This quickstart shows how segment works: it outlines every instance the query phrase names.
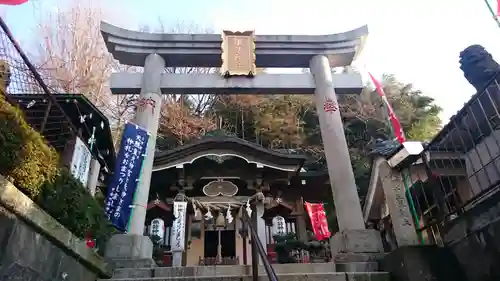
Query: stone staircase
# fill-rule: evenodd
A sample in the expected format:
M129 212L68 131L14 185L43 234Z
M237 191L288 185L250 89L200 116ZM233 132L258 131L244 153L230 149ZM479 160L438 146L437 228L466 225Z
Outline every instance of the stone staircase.
M118 268L113 271L112 281L186 281L190 280L205 281L252 281L252 270L251 266L238 265L236 266L208 266L186 267L179 267L175 268L169 267ZM331 263L315 263L311 264L274 264L272 265L280 281L347 281L390 281L390 277L388 273L382 272L335 272L335 266ZM269 280L262 265L259 270L259 280Z

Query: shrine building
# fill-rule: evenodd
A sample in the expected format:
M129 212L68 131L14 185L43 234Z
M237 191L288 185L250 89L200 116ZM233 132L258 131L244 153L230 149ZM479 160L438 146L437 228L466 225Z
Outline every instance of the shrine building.
M207 136L201 139L170 150L156 152L147 208L145 235L158 235L165 253L164 262L167 266L170 262L171 236L184 235L182 266L212 265L216 264L237 265L252 264L250 236L240 220L241 212L250 207L248 202L259 196L259 200L254 201L257 218L253 225L263 246L272 252L274 241L273 236L294 232L301 241L308 241L307 227L311 224L304 209L304 202L320 202L332 197L327 172L307 172L304 168L306 157L297 153L293 150L272 150L233 136L221 135L217 136ZM184 233L172 234L172 224L175 219L173 211L173 201L188 200Z

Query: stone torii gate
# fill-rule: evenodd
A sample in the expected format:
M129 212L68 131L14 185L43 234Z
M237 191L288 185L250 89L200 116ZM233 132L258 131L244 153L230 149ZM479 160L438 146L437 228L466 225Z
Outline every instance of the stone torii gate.
M113 73L109 85L114 94L140 94L134 122L151 133L143 168L142 180L137 189L134 204L134 210L128 234L111 239L121 249L115 258L151 258L149 237L142 237L144 226L160 111L162 93L187 94L209 93L222 94L314 94L324 146L330 180L340 232L332 240L336 263L367 262L366 254L380 253L382 249L380 238L375 231L365 229L361 208L337 100L336 94L359 93L363 87L361 76L355 73L345 74L332 74L331 68L350 65L362 49L368 30L366 26L344 33L317 36L303 35L276 35L254 36L253 32L234 33L225 31L222 36L214 34L153 34L127 30L102 22L101 31L109 51L121 64L144 67L144 73ZM222 67L222 74L164 74L164 67ZM311 73L293 74L260 74L253 76L256 68L309 68ZM361 271L374 269L355 267L346 270Z

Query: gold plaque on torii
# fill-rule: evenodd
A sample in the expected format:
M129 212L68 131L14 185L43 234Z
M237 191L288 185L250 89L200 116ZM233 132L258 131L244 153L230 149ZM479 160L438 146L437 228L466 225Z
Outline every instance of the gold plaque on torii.
M221 55L222 65L220 71L221 74L226 77L235 76L247 76L251 77L255 75L256 71L255 56L255 31L233 32L224 30L222 33L222 57Z

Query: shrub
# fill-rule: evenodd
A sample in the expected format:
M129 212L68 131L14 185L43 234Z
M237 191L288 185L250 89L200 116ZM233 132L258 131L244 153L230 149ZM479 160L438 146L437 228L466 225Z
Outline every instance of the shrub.
M82 184L77 180L73 176L67 168L60 168L55 178L51 181L46 182L36 203L67 228L80 237L83 237L87 231L91 231L93 238L102 238L106 236L110 233L111 228L104 216L103 208L99 204L88 192Z
M51 179L57 174L59 159L57 152L52 147L48 146L42 136L31 128L24 119L21 110L13 106L5 100L5 96L0 93L0 173L7 177L10 181L31 198L35 200L40 193L42 186L46 181Z
M106 237L110 234L112 229L104 215L103 207L94 199L80 181L74 178L68 169L60 166L58 154L45 140L42 136L27 124L20 109L10 104L5 98L0 80L0 174L4 175L10 181L43 209L78 237L83 238L87 232L91 231L93 238L101 239Z

